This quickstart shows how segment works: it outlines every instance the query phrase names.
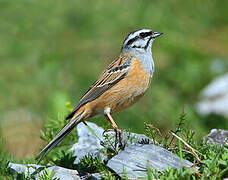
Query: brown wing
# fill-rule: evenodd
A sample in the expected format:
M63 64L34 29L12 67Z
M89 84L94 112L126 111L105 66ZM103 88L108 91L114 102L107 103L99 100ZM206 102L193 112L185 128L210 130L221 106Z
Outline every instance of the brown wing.
M105 92L116 84L124 78L128 73L130 68L130 64L133 58L133 56L119 56L114 62L110 64L106 70L100 75L97 81L95 81L95 82L84 95L78 103L72 112L65 118L68 119L72 118L77 110L82 106L87 103L92 101L100 96Z

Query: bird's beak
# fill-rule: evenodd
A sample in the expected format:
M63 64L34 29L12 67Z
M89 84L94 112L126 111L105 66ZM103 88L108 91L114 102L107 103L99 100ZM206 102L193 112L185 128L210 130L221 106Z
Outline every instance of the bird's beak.
M154 38L154 39L158 37L163 34L163 32L159 32L153 31L152 38Z

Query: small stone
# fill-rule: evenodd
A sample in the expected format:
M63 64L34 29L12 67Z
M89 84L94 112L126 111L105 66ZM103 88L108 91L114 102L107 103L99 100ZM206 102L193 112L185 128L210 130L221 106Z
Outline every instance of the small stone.
M217 144L218 145L223 145L224 143L228 143L228 132L227 130L217 129L212 129L210 133L206 136L203 139L204 142L213 143Z
M35 179L38 180L40 179L40 175L41 177L45 171L46 168L50 173L51 175L51 172L55 172L54 173L53 179L56 178L60 180L80 180L80 178L77 170L72 170L57 166L42 166L34 164L23 165L21 164L9 163L8 166L9 170L11 174L16 174L14 173L20 174L24 173L26 178L31 177L29 176L34 175Z
M88 174L82 177L81 176L81 180L98 180L102 179L103 174L101 173L94 173L92 174Z

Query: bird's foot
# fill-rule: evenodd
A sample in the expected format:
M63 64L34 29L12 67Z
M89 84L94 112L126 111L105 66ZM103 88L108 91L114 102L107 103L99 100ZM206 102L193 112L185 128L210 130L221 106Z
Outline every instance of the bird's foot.
M114 146L116 151L117 147L118 144L118 148L122 150L124 149L123 138L123 132L127 131L126 130L114 129L108 129L104 131L103 134L104 135L106 133L111 132L115 132L115 145Z

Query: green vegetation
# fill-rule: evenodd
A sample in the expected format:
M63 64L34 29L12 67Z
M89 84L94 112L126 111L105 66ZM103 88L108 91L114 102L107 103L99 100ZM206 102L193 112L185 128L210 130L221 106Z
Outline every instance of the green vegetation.
M165 136L169 130L177 128L174 132L179 133L182 138L203 155L199 155L202 162L200 170L201 176L193 173L194 177L211 177L215 178L224 177L224 154L228 152L226 147L219 150L214 146L208 145L200 146L201 139L213 128L221 128L228 127L228 119L222 116L214 115L203 117L197 114L194 107L199 98L199 92L215 77L226 72L228 68L228 37L227 14L228 0L223 2L210 0L192 1L171 0L167 1L149 0L104 1L100 0L94 1L85 0L51 1L22 0L18 1L0 1L0 121L0 162L4 165L0 167L0 178L7 178L6 162L11 161L25 163L34 162L33 158L38 152L42 144L39 137L42 125L44 129L41 137L47 142L58 132L65 123L64 118L69 111L64 102L71 101L70 109L74 106L83 94L99 75L102 70L118 55L124 38L130 31L140 28L150 28L165 33L153 43L153 56L155 61L156 69L150 88L142 100L129 109L114 115L115 120L121 129L129 129L134 132L145 133L154 132L153 137L167 149L172 143ZM59 164L67 161L71 156L63 153L77 138L74 131L64 140L62 144L45 159L43 163L56 163L59 159L67 158ZM183 136L178 125L180 118L177 118L184 106L187 116L184 128L192 130ZM172 177L186 177L191 173L186 170L168 170L161 175ZM90 120L105 128L111 127L102 116ZM144 122L159 128L163 136L159 138L157 130L144 127ZM217 59L223 67L217 70L212 64ZM156 172L148 169L148 176L152 178L156 177ZM191 156L183 152L182 156L192 161L196 160ZM191 137L196 137L193 141Z
M226 145L218 147L217 145L196 142L195 133L191 130L185 128L185 122L187 121L184 111L180 117L176 130L171 130L165 135L158 133L158 129L150 125L145 123L145 131L147 136L153 139L154 143L160 146L163 146L177 155L182 159L186 159L194 163L194 164L200 168L197 171L194 167L190 168L175 169L171 168L167 168L164 172L160 172L156 169L152 169L148 163L147 172L147 179L168 179L166 178L175 179L221 179L228 176L228 146ZM41 163L43 165L56 165L67 168L76 169L82 174L86 173L102 173L104 178L109 179L115 179L118 177L106 167L106 162L102 162L101 157L94 157L90 155L83 157L77 165L73 164L74 160L73 153L67 151L71 145L62 143L62 145L57 147L50 153L47 156ZM9 179L13 177L16 179L25 179L25 175L10 175L7 171L7 158L2 162L3 166L0 170L0 174L3 174L6 179ZM104 146L103 150L108 156L110 158L115 155L113 148L114 140L111 144ZM55 173L46 169L44 174L39 178L44 179L52 179ZM55 134L54 130L46 128L46 133L41 137L48 143L49 141L49 134ZM47 127L55 124L59 127L62 122L60 121L53 121L51 120L47 122ZM21 163L36 163L35 159L31 159L26 161L21 161ZM78 138L69 136L68 138L75 142ZM176 134L176 137L181 137L182 140L174 139L172 134ZM29 174L30 179L34 179L34 174ZM139 143L146 144L146 140ZM16 160L10 159L11 162ZM127 178L127 171L126 173L126 180Z

